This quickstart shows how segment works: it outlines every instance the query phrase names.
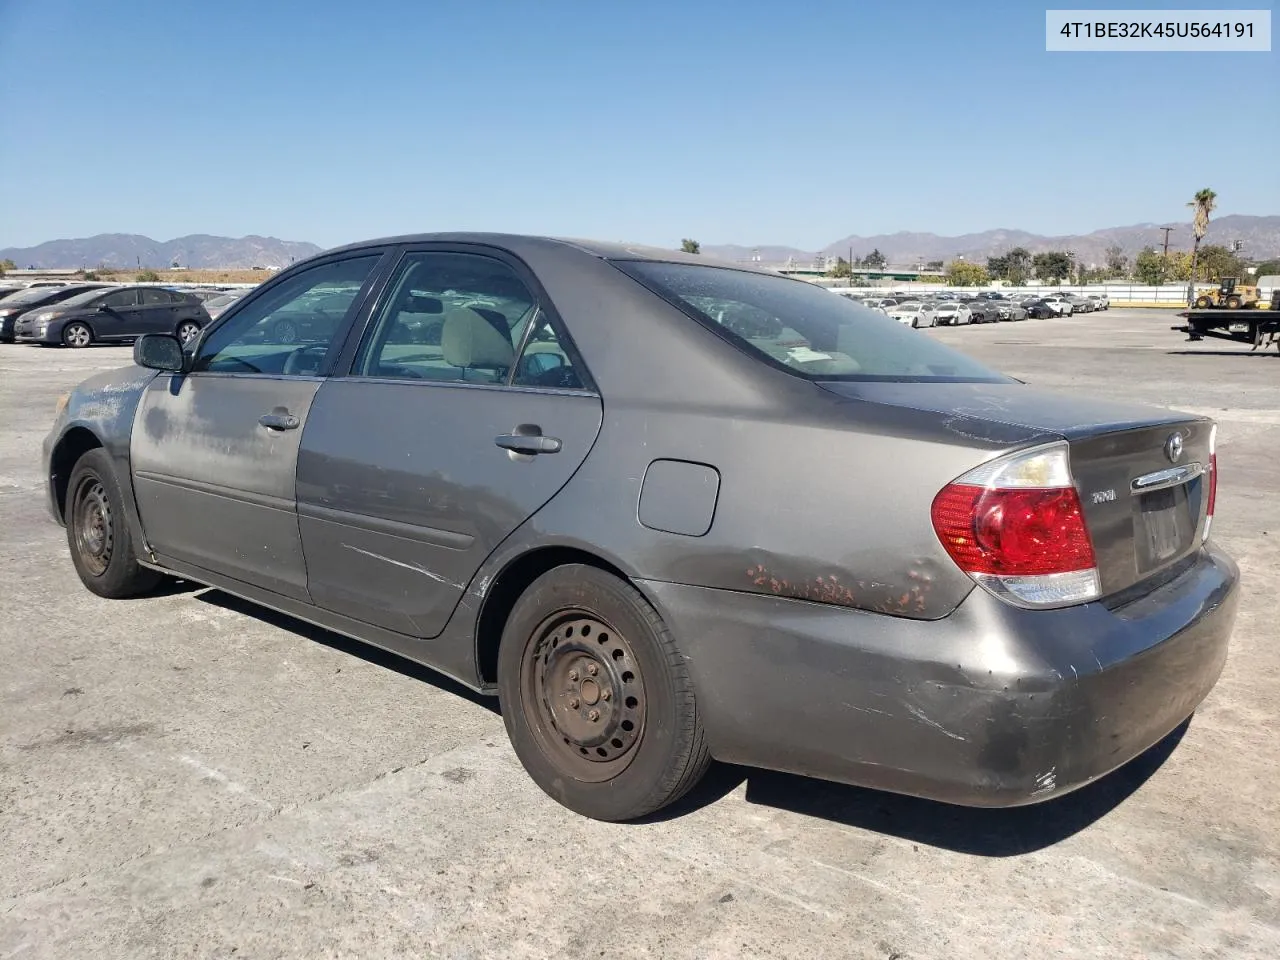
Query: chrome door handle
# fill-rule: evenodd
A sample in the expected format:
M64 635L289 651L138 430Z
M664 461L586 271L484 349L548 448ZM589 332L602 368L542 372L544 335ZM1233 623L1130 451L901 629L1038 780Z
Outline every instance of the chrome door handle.
M276 413L262 415L258 421L260 425L270 430L280 431L297 429L300 425L300 419L295 415Z
M556 453L562 449L562 441L557 438L538 435L528 435L509 434L496 437L494 443L501 448L521 454L533 455L545 453Z

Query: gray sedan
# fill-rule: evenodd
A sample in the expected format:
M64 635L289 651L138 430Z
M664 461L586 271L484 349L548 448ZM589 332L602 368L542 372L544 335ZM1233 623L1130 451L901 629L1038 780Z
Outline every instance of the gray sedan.
M1217 477L1213 422L1198 416L1034 390L888 318L801 281L663 250L504 235L456 234L387 239L330 251L288 269L232 305L186 351L174 336L146 335L134 347L135 366L90 378L61 402L45 447L48 498L83 584L104 598L144 595L169 575L202 583L406 656L498 699L516 754L546 793L579 813L609 821L636 818L671 803L698 782L712 757L971 805L1018 805L1060 795L1105 774L1159 741L1195 710L1221 672L1236 610L1237 567L1209 538Z

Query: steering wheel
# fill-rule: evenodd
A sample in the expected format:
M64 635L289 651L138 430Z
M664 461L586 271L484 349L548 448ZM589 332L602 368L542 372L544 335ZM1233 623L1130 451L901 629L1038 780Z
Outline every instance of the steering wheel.
M284 365L284 372L293 375L307 375L311 373L318 373L325 356L330 348L327 344L312 344L298 348L291 352ZM313 365L303 363L308 354L318 354Z

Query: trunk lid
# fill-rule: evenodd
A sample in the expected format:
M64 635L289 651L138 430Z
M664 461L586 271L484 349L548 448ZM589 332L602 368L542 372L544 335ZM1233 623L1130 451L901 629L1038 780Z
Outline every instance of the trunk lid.
M1167 409L1104 401L1044 391L1016 383L978 383L828 382L821 386L845 397L935 412L943 416L983 419L1033 429L1047 441L1059 437L1069 442L1072 472L1095 551L1103 596L1114 597L1168 572L1200 547L1207 514L1212 421Z

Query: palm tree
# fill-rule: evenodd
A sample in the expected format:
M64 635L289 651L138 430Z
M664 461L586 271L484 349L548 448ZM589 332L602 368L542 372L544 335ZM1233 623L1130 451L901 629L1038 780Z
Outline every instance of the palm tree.
M1192 223L1194 239L1191 266L1191 275L1188 288L1188 306L1192 306L1195 300L1194 291L1195 275L1199 246L1208 229L1210 216L1216 205L1216 193L1210 189L1206 188L1198 191L1187 205L1195 210Z

